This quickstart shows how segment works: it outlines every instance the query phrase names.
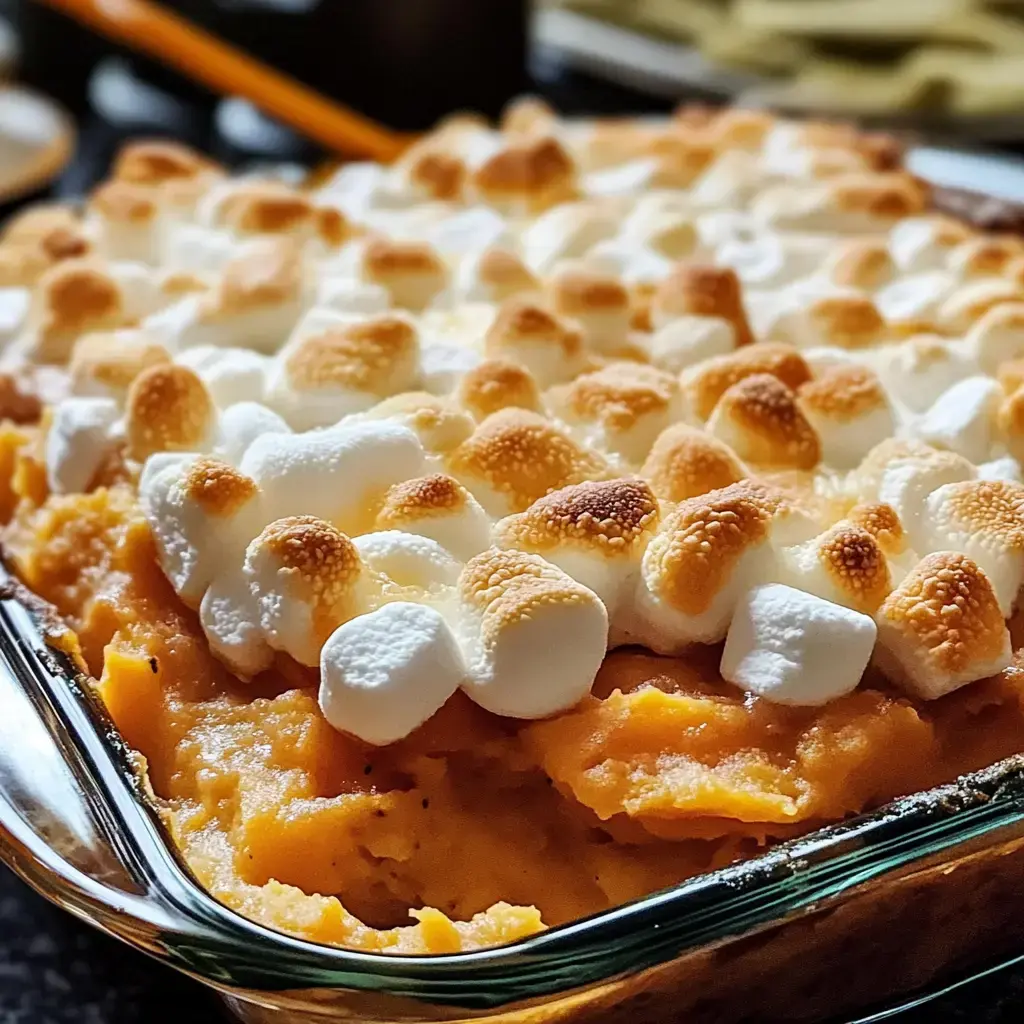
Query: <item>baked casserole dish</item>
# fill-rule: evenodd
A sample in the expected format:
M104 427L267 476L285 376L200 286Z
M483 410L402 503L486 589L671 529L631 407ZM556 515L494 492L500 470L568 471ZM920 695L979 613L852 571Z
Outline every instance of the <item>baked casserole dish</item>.
M55 206L24 212L0 238L6 333L0 495L8 583L3 657L49 741L80 751L69 769L131 898L118 913L77 874L96 877L67 853L65 903L228 990L254 1020L355 1014L365 1020L785 1020L873 1002L1020 947L1024 847L1017 754L1024 752L1024 622L1016 612L1024 566L1024 238L942 213L892 140L834 124L786 122L756 111L683 109L668 121L565 122L538 101L521 101L497 130L469 116L446 121L391 168L355 163L305 189L226 172L174 143L133 143L80 212ZM7 857L44 888L38 831L7 815ZM184 956L172 939L235 928L234 953ZM38 653L19 600L59 655ZM314 989L286 1005L251 990ZM838 1000L828 971L842 965L850 992Z

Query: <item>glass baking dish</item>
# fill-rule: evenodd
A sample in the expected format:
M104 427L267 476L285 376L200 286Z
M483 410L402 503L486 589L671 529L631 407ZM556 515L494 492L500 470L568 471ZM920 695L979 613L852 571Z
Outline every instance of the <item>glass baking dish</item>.
M799 1021L919 1001L923 994L1011 960L1024 952L1024 756L783 845L765 854L627 905L496 949L446 956L388 956L324 947L271 931L237 915L206 896L175 853L143 773L59 643L51 615L5 574L0 605L0 857L33 887L79 917L217 989L231 1008L247 1021L300 1022L356 1019L365 1023L443 1021L687 1022Z

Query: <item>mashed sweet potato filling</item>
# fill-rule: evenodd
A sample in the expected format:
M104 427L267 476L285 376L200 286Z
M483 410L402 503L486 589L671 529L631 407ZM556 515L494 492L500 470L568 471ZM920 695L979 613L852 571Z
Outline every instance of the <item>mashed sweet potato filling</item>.
M719 679L716 648L675 660L626 649L609 654L591 695L572 711L535 724L497 718L458 695L410 738L386 748L372 748L330 728L317 707L315 673L283 657L250 685L240 684L211 656L195 615L181 604L157 566L151 537L128 484L116 483L85 496L47 497L32 438L20 428L0 428L0 510L6 518L5 557L24 583L58 610L75 631L99 694L127 742L142 755L170 829L197 877L218 899L257 921L310 939L369 950L441 953L501 943L630 900L756 851L767 843L946 780L1024 749L1024 671L1015 667L925 706L895 695L877 678L822 709L790 709L746 697Z

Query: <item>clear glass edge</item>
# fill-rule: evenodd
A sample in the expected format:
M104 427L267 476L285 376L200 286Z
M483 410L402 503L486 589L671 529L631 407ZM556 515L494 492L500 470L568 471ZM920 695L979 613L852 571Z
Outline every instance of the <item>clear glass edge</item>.
M271 930L238 915L205 893L183 865L145 791L129 752L93 696L81 686L69 661L48 647L32 614L17 600L0 601L0 663L47 705L50 727L64 733L62 749L75 751L72 768L90 795L92 811L104 817L105 834L116 837L117 855L145 895L131 895L86 876L65 862L0 801L0 855L31 883L84 919L215 985L264 990L346 988L481 1009L552 995L666 963L685 952L764 928L874 879L979 838L996 840L1024 824L1024 756L1015 757L938 789L898 800L883 809L786 843L756 858L701 876L629 904L496 948L450 955L398 956L323 946Z

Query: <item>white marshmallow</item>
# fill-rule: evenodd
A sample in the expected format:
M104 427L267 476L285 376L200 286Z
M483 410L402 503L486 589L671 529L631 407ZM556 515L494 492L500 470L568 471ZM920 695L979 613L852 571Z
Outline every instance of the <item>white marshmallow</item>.
M453 342L433 341L425 341L420 347L420 383L425 390L436 395L449 395L456 389L463 376L482 362L481 354L469 346Z
M538 556L492 549L469 561L460 579L461 609L458 634L469 674L462 688L475 702L495 714L528 719L543 718L572 708L589 692L606 653L609 619L604 605L596 595Z
M676 318L654 333L647 342L648 354L653 365L670 372L677 373L692 365L713 357L726 354L735 348L735 332L732 324L722 318L691 315Z
M796 589L778 584L770 584L748 591L739 601L727 635L721 662L722 677L743 689L776 704L819 707L855 690L870 660L877 633L876 625L869 616Z
M525 263L537 274L548 274L559 261L583 256L596 244L615 235L618 226L612 218L601 212L591 202L561 204L544 213L529 225L522 234L521 241Z
M259 620L258 606L250 588L249 581L238 566L218 573L212 580L202 599L200 606L200 622L212 653L242 679L248 680L271 666L274 652L265 639Z
M914 320L932 320L937 314L940 306L957 287L956 277L943 271L928 271L899 278L875 293L875 302L883 317L889 321Z
M349 276L334 276L328 273L319 283L315 305L308 315L313 315L320 309L334 313L358 317L371 316L387 311L391 303L389 292L380 285L366 283Z
M744 285L762 288L780 288L807 278L820 270L827 257L829 243L815 236L790 236L771 234L760 234L751 239L728 238L716 248L715 264L733 268Z
M45 457L48 489L57 494L81 493L86 490L106 457L116 445L117 439L114 427L120 416L117 404L114 400L105 398L74 397L64 399L54 407L53 418L46 436Z
M932 336L921 336L893 346L886 346L873 353L871 361L887 390L894 399L913 412L924 412L945 392L959 381L976 373L976 368L960 348L940 338Z
M959 381L940 396L917 424L915 433L922 440L936 447L951 450L978 464L991 457L996 416L1003 393L998 383L990 377L975 376Z
M926 271L945 267L948 256L953 246L950 242L944 242L942 237L948 230L944 222L933 217L923 216L903 218L894 225L889 234L889 248L894 260L902 270L912 272Z
M1020 463L1013 457L1008 455L977 465L978 480L1002 481L1019 484L1024 483L1024 476Z
M218 441L214 449L215 455L232 465L237 465L256 438L266 434L291 434L290 427L278 414L264 405L254 402L240 402L227 407L220 416Z
M581 183L582 190L586 195L596 197L613 197L633 195L645 189L653 179L657 169L657 161L652 158L634 160L615 166L593 171L583 176Z
M371 497L394 483L422 475L424 468L424 451L415 434L407 428L384 420L336 427L304 434L263 434L252 443L241 460L241 471L255 479L263 492L268 521L294 515L307 514L341 524L359 519Z
M30 306L31 291L27 288L13 287L0 288L0 349L6 346L21 330L25 322Z
M210 583L221 574L237 566L248 542L262 526L260 495L253 481L225 464L212 459L196 456L191 458L167 460L155 471L145 474L140 484L139 501L154 538L161 567L180 598L192 608L198 607Z
M665 278L671 270L672 262L645 247L625 243L616 239L601 242L589 249L583 261L588 269L617 276L627 285L653 284Z
M268 357L244 348L228 348L206 345L187 349L175 358L175 362L193 369L205 385L216 405L222 409L240 402L262 402L265 394L267 376L272 362Z
M166 271L203 275L213 275L222 271L229 261L239 253L242 245L227 232L189 223L176 223L166 231L162 264Z
M364 562L400 587L428 591L454 586L461 570L461 563L438 542L427 537L396 530L389 530L360 535L354 539L355 546Z
M964 345L969 355L986 374L996 375L1002 363L1024 356L1024 304L1016 303L996 305L975 322L964 337Z
M509 246L514 240L508 224L503 217L490 207L480 205L458 210L429 226L423 233L422 240L428 242L446 259L452 261L471 253L480 252L494 246Z
M437 712L457 690L466 673L461 652L447 623L435 609L413 603L393 602L341 625L330 637L321 651L321 682L318 702L327 721L335 728L377 746L385 745L405 738Z

